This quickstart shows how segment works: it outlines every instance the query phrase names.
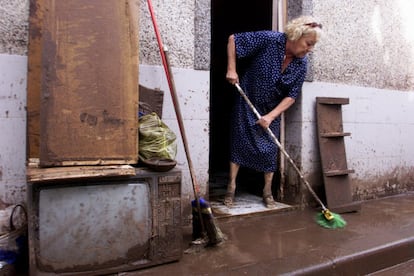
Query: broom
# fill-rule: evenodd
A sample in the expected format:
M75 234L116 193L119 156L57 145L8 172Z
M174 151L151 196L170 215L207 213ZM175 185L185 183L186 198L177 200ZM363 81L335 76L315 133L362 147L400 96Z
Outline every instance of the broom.
M172 99L177 120L183 143L191 178L193 189L195 199L191 202L193 213L193 238L204 238L207 233L208 245L216 245L224 241L224 236L217 224L208 202L199 196L199 186L198 186L192 162L190 155L186 136L182 117L171 70L169 62L167 49L163 46L159 30L158 29L152 6L151 1L147 0L147 2L151 16L160 52L161 57Z
M338 214L333 213L328 209L326 207L319 198L311 187L310 185L292 159L285 150L270 128L266 128L266 130L271 137L279 148L280 150L285 156L291 164L298 174L306 187L315 199L320 205L322 209L322 212L316 215L315 219L318 224L323 227L332 229L345 227L346 221ZM249 99L238 83L235 84L238 91L247 103L252 110L256 116L258 120L262 117Z

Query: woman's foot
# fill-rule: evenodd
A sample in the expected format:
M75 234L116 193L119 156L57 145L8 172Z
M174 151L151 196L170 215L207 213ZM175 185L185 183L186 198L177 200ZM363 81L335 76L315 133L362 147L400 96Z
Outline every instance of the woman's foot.
M235 197L235 193L230 191L227 191L225 195L223 203L228 207L232 207L234 203Z
M268 195L263 195L263 201L266 207L269 208L275 208L276 206L276 202L274 200L272 195L270 194L266 194Z
M224 203L224 205L228 207L232 207L234 203L235 199L236 184L235 180L235 176L231 178L228 183L226 192L223 203ZM236 175L234 173L234 171L232 175Z

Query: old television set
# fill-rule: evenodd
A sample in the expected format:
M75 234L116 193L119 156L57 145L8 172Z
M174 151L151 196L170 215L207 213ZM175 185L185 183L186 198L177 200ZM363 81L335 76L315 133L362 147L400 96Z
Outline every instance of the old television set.
M136 175L127 177L114 177L83 180L32 182L28 182L29 240L30 275L99 275L139 269L160 264L179 260L182 255L181 200L181 172L176 168L167 172L155 172L142 168L136 168Z

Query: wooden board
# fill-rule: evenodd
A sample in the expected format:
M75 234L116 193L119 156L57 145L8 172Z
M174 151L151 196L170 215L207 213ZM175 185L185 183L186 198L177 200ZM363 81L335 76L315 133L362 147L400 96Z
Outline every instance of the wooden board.
M60 180L61 181L85 179L94 179L98 177L112 177L131 176L135 176L135 168L129 165L101 165L97 166L79 166L61 167L43 168L39 168L27 167L27 182L32 183L47 182Z
M137 0L105 0L91 0L86 2L82 0L68 0L64 1L42 0L43 12L41 39L40 145L40 167L55 166L129 164L137 163L138 149L138 28L138 7Z
M27 87L27 159L32 158L39 158L40 144L40 102L41 80L41 45L42 31L43 13L44 5L43 0L30 0L29 26L28 64Z
M164 92L158 89L151 89L141 85L139 85L139 111L143 113L144 115L147 114L154 112L157 114L160 119L162 119L162 112L163 106Z

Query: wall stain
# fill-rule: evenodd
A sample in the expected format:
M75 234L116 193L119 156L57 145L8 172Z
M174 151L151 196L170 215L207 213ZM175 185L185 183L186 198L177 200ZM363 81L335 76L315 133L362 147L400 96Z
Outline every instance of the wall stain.
M360 178L352 179L352 192L354 201L370 200L399 194L403 194L410 191L414 191L414 172L413 167L397 167L389 172L383 172L381 175L365 176L361 179Z
M87 113L81 113L80 116L80 121L83 123L85 123L91 126L96 126L98 122L98 118L97 117Z
M123 125L124 123L125 122L121 119L114 117L110 116L108 111L106 110L104 110L103 113L104 123L106 124L110 124L118 126L119 125Z

